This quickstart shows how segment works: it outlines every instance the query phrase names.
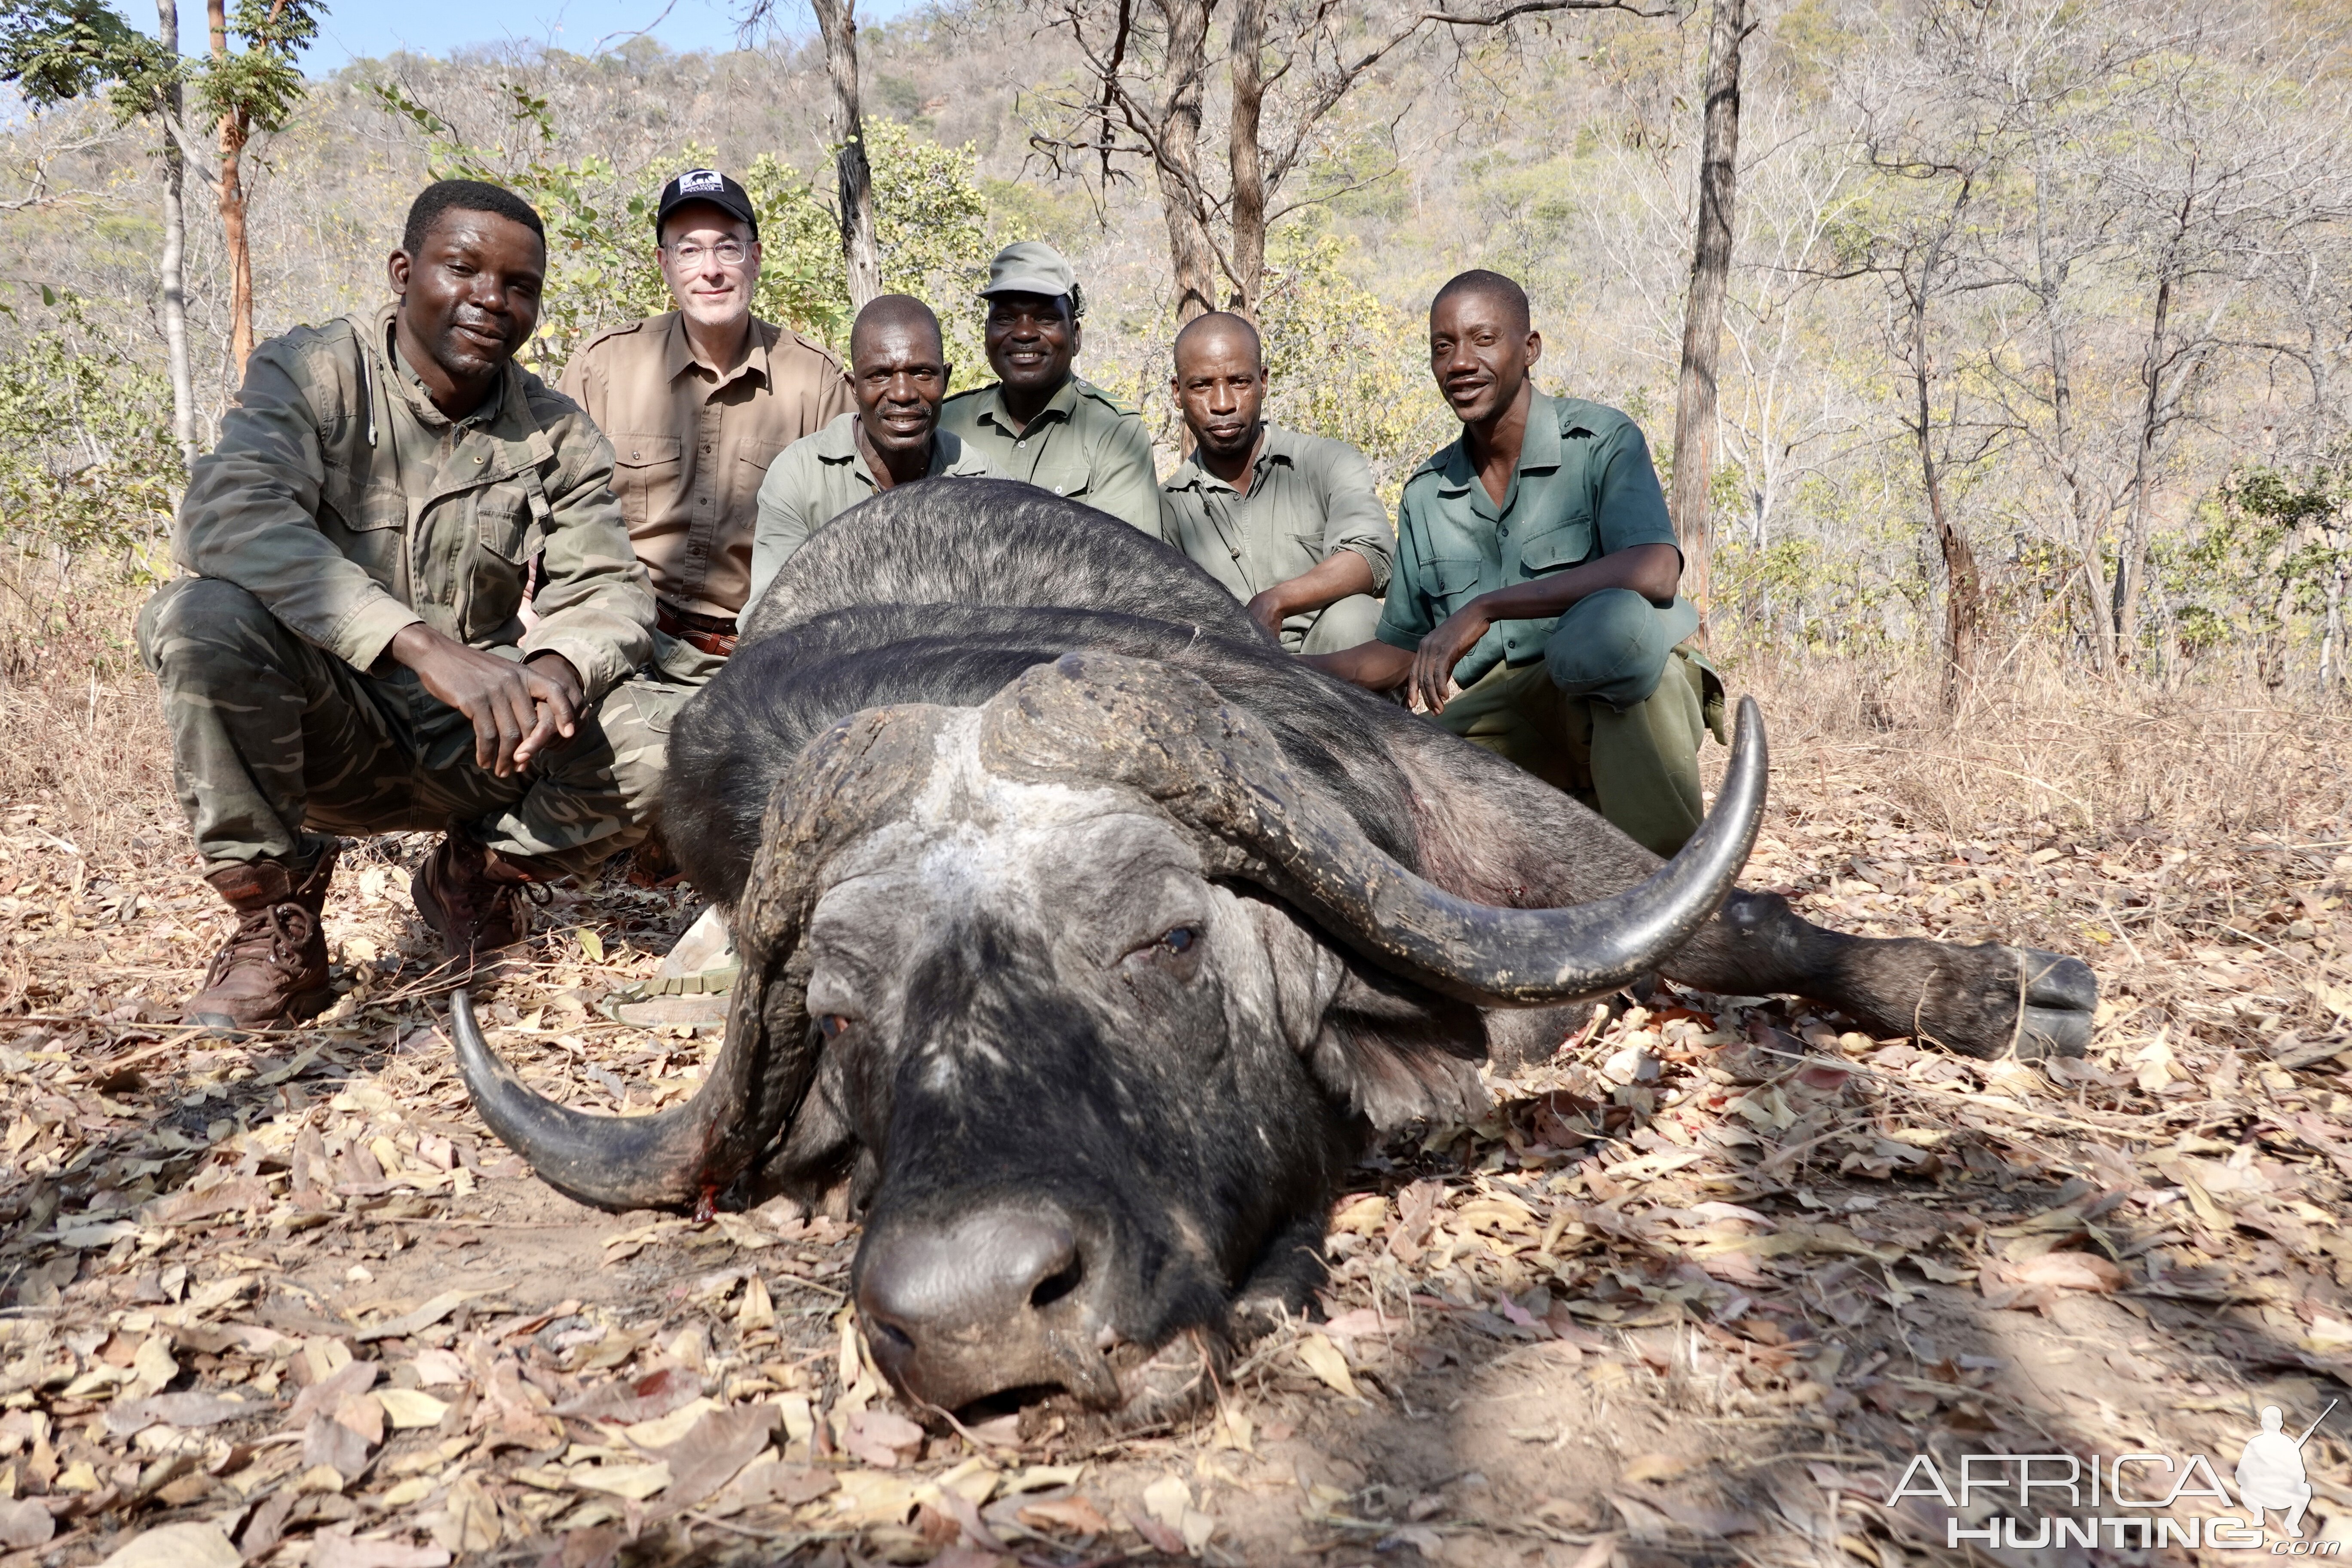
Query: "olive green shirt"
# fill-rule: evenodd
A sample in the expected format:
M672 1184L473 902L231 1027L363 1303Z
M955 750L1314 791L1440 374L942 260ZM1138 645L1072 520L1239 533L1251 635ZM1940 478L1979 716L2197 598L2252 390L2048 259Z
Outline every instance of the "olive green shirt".
M1160 531L1163 541L1179 549L1245 603L1260 592L1314 569L1341 549L1360 554L1371 570L1371 595L1381 594L1389 577L1393 538L1369 466L1360 451L1342 442L1287 429L1266 422L1244 494L1201 466L1196 456L1160 486ZM1314 617L1297 618L1302 635Z
M195 462L173 529L173 559L187 573L237 584L300 637L364 672L377 664L398 632L416 622L471 647L562 654L594 701L646 660L651 650L654 597L612 490L612 448L579 406L509 361L485 403L460 420L442 415L394 345L391 307L317 327L300 327L257 347L215 448ZM532 560L541 562L528 629L520 616Z
M1626 414L1592 402L1536 395L1532 398L1519 458L1502 505L1495 504L1478 478L1465 439L1458 439L1426 460L1407 480L1399 506L1396 554L1377 637L1409 651L1438 625L1482 594L1526 583L1636 545L1676 542L1661 487L1641 430ZM1498 663L1519 664L1540 658L1558 617L1496 622L1458 664L1454 679L1466 689ZM1681 598L1658 613L1670 620L1668 643L1678 643L1697 627L1696 613Z
M1003 409L998 384L957 394L942 404L940 428L956 435L984 456L1001 476L1029 482L1120 518L1156 538L1161 535L1157 478L1149 436L1139 415L1082 378L1073 375L1027 426L1016 431Z
M812 533L850 508L879 492L879 487L856 439L857 413L839 414L822 428L793 444L770 466L758 492L747 608L757 605L770 580ZM937 431L925 477L1000 477L985 458L951 433Z

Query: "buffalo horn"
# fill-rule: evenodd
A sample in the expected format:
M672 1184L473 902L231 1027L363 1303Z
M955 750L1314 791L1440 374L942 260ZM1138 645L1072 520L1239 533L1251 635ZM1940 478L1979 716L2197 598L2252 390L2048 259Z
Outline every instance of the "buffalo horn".
M1430 883L1373 845L1352 817L1289 763L1273 736L1257 720L1222 703L1208 684L1182 670L1114 656L1075 654L1029 671L992 703L986 739L993 765L1016 773L1105 777L1146 790L1175 816L1234 854L1212 870L1258 882L1300 907L1372 960L1445 994L1483 1005L1532 1005L1601 994L1654 971L1717 910L1744 863L1761 819L1769 765L1760 716L1751 699L1740 701L1737 741L1715 808L1680 853L1639 885L1578 907L1521 910L1474 902Z
M718 1194L760 1156L792 1116L814 1072L816 1050L805 1011L805 975L793 960L826 855L893 810L927 769L930 732L941 710L899 707L860 711L813 742L772 787L749 880L730 924L743 967L732 991L724 1044L706 1082L688 1103L641 1117L591 1116L560 1105L527 1088L483 1038L466 990L451 994L450 1017L459 1070L486 1124L548 1184L583 1203L615 1210L646 1207L710 1208Z

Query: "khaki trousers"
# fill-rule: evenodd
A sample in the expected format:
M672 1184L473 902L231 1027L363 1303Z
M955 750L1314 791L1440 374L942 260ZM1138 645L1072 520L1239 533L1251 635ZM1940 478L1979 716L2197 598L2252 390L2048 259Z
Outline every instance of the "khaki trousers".
M1517 666L1498 665L1432 716L1440 726L1517 764L1591 807L1638 843L1664 858L1675 855L1696 829L1704 814L1697 752L1707 725L1710 672L1688 647L1676 647L1652 696L1621 711L1601 698L1563 695L1541 658Z

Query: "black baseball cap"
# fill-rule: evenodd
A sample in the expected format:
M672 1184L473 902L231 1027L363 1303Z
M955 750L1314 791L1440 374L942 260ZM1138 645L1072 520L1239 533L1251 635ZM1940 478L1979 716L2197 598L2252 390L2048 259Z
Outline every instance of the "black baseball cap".
M759 220L744 186L720 172L709 169L689 169L668 182L662 190L655 217L657 237L668 216L681 206L697 203L709 204L750 226L756 239Z

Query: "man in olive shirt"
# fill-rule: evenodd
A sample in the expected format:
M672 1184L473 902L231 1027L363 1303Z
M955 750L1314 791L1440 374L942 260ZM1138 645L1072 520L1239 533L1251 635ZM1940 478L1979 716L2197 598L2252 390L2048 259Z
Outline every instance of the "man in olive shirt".
M320 327L299 327L257 348L215 449L195 463L173 532L179 578L163 585L140 616L139 647L163 690L179 795L210 882L238 921L188 1008L189 1021L216 1027L266 1027L307 1018L332 1001L321 911L343 834L442 829L446 836L412 879L415 906L457 961L520 940L528 931L529 885L582 873L637 841L658 804L672 687L631 677L651 651L652 594L610 490L611 449L579 408L513 363L538 321L546 254L542 220L512 193L475 181L442 181L421 193L387 268L394 303ZM520 618L530 563L539 562L536 624Z
M771 463L785 448L853 406L840 364L826 350L751 313L762 260L755 212L742 185L717 171L697 168L664 187L656 211L656 260L679 309L602 333L582 349L566 367L560 388L584 407L614 447L614 484L636 551L652 576L659 615L655 665L672 679L698 683L716 671L734 645L737 616L748 601L755 494Z
M1174 340L1172 392L1195 443L1195 455L1161 486L1161 535L1244 601L1251 616L1290 652L1333 653L1371 639L1378 625L1391 550L1390 527L1368 464L1359 451L1343 443L1289 430L1262 418L1268 381L1259 335L1245 319L1227 312L1209 312L1186 324Z
M909 295L879 295L860 310L851 332L852 385L857 407L792 447L771 467L758 495L749 605L756 605L778 570L814 531L880 490L927 478L993 476L995 471L982 456L939 427L940 408L951 374L938 320L929 306Z
M985 350L999 382L949 397L941 411L940 428L959 437L988 459L1000 475L1034 484L1123 519L1157 538L1160 531L1157 481L1150 439L1139 416L1072 372L1081 343L1082 296L1067 261L1042 242L1025 241L1007 247L993 259L986 289Z
M1433 375L1465 427L1461 439L1431 458L1408 480L1400 507L1396 560L1376 641L1317 660L1328 671L1378 690L1407 684L1411 700L1443 725L1574 795L1647 848L1670 856L1688 838L1704 815L1696 755L1704 731L1721 732L1722 686L1686 638L1698 626L1696 612L1676 592L1682 561L1645 441L1628 416L1597 404L1537 394L1528 376L1542 350L1523 290L1500 274L1473 270L1450 280L1433 302L1430 323Z

